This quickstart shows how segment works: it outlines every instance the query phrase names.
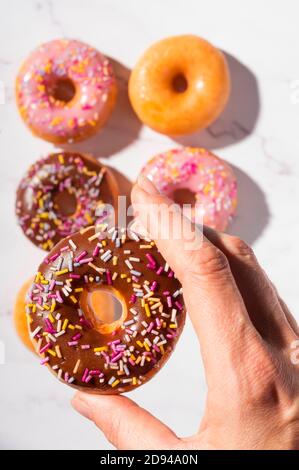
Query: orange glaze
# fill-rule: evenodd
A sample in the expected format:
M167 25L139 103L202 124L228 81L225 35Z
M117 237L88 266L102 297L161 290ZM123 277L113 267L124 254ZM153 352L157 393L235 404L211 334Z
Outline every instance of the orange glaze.
M30 339L28 330L26 312L25 313L26 299L26 295L30 288L33 282L33 278L31 278L25 282L20 289L17 294L14 309L13 315L14 325L19 338L26 347L33 352L35 352L34 346Z
M161 133L171 135L179 135L188 134L206 127L218 117L226 105L230 91L230 78L227 62L222 52L203 39L194 35L183 35L164 39L152 45L139 60L131 75L129 83L129 96L133 107L140 120L153 129Z

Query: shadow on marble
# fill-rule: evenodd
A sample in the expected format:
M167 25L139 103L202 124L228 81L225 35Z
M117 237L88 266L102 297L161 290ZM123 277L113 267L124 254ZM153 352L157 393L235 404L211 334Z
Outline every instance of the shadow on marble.
M142 125L136 116L131 106L128 96L128 82L130 74L130 70L124 65L112 58L108 57L112 64L117 78L118 86L118 94L115 107L110 118L101 131L94 136L84 141L72 144L61 145L58 147L68 151L75 151L89 153L97 157L101 157L108 158L134 142L138 136Z
M235 166L231 165L237 178L238 184L238 201L237 214L228 229L228 233L238 236L250 245L252 245L260 236L268 224L271 215L267 203L265 194L253 179L244 172Z
M236 143L244 139L252 133L258 119L260 108L260 100L259 89L256 77L251 70L230 54L223 52L227 60L231 76L231 82L232 84L230 97L225 109L219 118L206 129L188 136L184 136L173 139L181 145L201 146L212 150L225 147Z

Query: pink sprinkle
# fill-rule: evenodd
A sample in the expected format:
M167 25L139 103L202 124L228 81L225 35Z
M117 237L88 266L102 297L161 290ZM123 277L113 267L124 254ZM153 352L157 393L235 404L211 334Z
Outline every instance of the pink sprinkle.
M63 300L59 291L60 290L56 290L56 298L58 302L63 303Z
M106 343L110 346L111 345L116 345L120 343L121 341L119 338L118 340L114 340L110 342Z
M69 346L74 346L78 345L78 341L71 341L69 342L68 343Z
M114 363L118 361L118 360L122 358L123 354L121 351L120 353L116 355L116 356L111 359L111 363Z
M43 365L49 361L49 357L45 357L47 358L42 359L40 362L41 365Z
M80 262L79 260L80 264L86 264L93 261L93 257L88 257L90 258L85 258L80 260Z
M98 255L98 254L100 250L100 246L98 245L97 244L92 254L94 258L95 257Z
M68 372L65 372L64 376L64 380L67 382L69 380L69 376Z
M106 275L107 283L108 285L112 285L112 282L110 270L106 270Z
M171 270L170 269L168 276L168 278L172 278L174 276L174 272Z
M54 261L59 257L59 253L57 253L53 255L49 258L49 261L53 262Z
M156 264L156 262L154 258L150 253L146 253L145 257L146 255L146 257L149 261L151 265L155 266Z
M55 280L54 279L52 280L51 281L49 285L49 290L52 291L54 289L55 285Z
M182 304L178 301L176 301L175 304L178 308L180 310L184 309L183 308Z
M85 383L89 383L92 378L92 375L88 375L86 379L85 378Z
M86 350L90 349L90 345L88 344L84 344L86 345L81 345L81 348L82 350Z
M156 272L158 275L161 275L163 271L163 267L161 265Z
M146 267L151 270L155 270L155 265L151 264L147 264Z
M89 368L85 368L81 381L82 379L82 382L85 382L86 378L87 377L89 372L88 369Z
M82 336L82 334L80 333L78 333L76 334L72 337L73 342L74 341L75 341L79 340Z
M167 299L167 303L168 307L170 307L171 309L172 305L172 300L171 296L168 296Z
M82 253L75 258L75 262L79 262L80 260L84 258L84 257L87 253L87 252L85 249Z
M81 276L80 275L71 273L69 276L70 278L75 279L80 279Z
M86 319L82 317L80 317L79 322L88 328L91 328L91 324Z
M151 322L149 325L149 326L146 331L149 333L152 329L154 325L154 322Z
M133 359L129 358L128 362L133 366L135 366L135 361L134 363Z
M40 352L40 354L44 353L46 351L50 348L51 348L51 344L49 343L48 343L42 348L41 348L39 352Z
M151 290L151 291L155 292L155 289L156 291L158 285L157 281L153 281L150 288Z
M60 253L62 253L68 250L69 250L69 248L67 244L66 246L65 246L60 249Z
M166 296L170 295L170 292L169 291L165 291L164 290L163 295Z
M94 369L89 371L89 375L90 375L92 376L101 374L101 370L97 369Z
M158 328L160 328L162 323L161 324L161 320L159 318L155 318L157 319L155 320Z

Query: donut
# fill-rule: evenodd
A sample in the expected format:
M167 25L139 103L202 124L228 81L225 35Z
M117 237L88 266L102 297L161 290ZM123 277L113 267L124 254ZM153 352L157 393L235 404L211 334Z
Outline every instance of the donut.
M32 278L24 283L18 292L15 303L13 315L14 325L17 334L22 343L27 347L30 351L35 352L34 346L29 336L26 314L25 313L25 307L29 299L26 300L26 297L32 285L34 279Z
M34 135L54 143L70 143L88 138L96 133L106 122L115 104L117 89L115 77L109 60L97 50L88 45L76 40L64 39L58 39L43 44L30 54L21 67L16 79L16 101L21 116Z
M182 190L188 190L194 197L194 201L188 213L188 207L185 207L185 214L191 218L195 223L204 224L217 230L224 231L232 217L235 213L237 204L237 181L231 166L204 148L198 148L184 147L182 148L176 148L163 153L158 154L148 161L146 165L142 168L141 173L152 181L161 193L173 199L176 193Z
M52 153L33 164L19 184L16 196L16 213L18 222L26 236L36 245L44 250L49 251L60 240L70 234L79 230L84 227L108 220L114 221L114 207L116 208L118 190L116 181L110 171L91 156L68 152Z
M41 264L36 275L31 291L30 299L26 307L30 336L41 357L41 364L47 366L61 381L78 389L103 394L117 394L129 391L145 383L155 375L170 356L181 333L186 318L181 286L170 267L163 259L154 242L147 239L140 239L137 234L127 229L108 228L103 224L98 226L88 227L60 241ZM107 290L121 302L122 310L120 317L109 323L102 320L99 312L95 312L89 301L94 292L102 289Z
M156 131L168 135L179 135L188 134L204 128L214 121L222 112L227 102L230 91L230 78L227 62L222 52L203 39L194 35L185 35L166 38L152 45L142 56L133 70L129 82L129 95L133 109L142 122Z

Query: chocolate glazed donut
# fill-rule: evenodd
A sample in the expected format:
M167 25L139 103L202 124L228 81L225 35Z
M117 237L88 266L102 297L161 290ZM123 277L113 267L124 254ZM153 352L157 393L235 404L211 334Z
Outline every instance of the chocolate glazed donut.
M111 172L90 155L76 153L62 152L50 155L34 163L20 183L17 191L16 204L16 214L20 225L25 235L37 246L47 251L51 250L56 243L67 236L85 227L105 221L113 216L113 207L116 208L118 192L117 184Z
M170 267L163 259L153 241L141 239L134 233L121 229L108 229L105 225L83 229L59 242L40 266L29 295L30 300L26 307L30 335L41 358L41 364L45 364L61 381L78 389L103 394L117 394L129 391L143 384L155 375L170 356L181 333L185 320L185 308L180 284ZM89 301L90 295L100 289L108 290L121 300L122 313L119 319L106 323L94 312Z

